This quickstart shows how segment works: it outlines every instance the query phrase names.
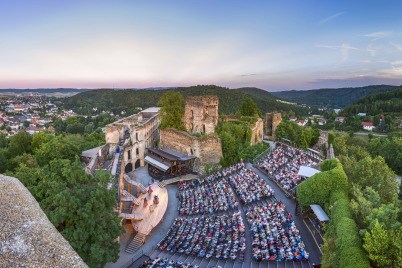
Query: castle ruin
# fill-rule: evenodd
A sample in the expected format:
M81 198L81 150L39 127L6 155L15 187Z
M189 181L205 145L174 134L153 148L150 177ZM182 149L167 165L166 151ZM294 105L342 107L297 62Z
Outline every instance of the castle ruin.
M182 119L185 125L187 131L193 134L207 134L214 133L216 126L218 122L218 108L219 100L217 96L189 96L186 100L185 108L185 112Z
M273 113L266 113L265 116L265 134L271 138L271 139L275 139L276 135L275 136L276 129L279 124L282 120L281 115L281 113L271 112Z

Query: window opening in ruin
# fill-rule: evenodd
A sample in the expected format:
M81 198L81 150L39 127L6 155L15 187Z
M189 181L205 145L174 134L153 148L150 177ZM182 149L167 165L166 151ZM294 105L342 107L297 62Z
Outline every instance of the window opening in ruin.
M192 132L194 128L193 123L190 123L190 128Z
M192 148L190 149L191 155L193 155L193 149Z
M139 140L138 135L138 133L136 133L136 140L138 141Z
M194 119L193 109L192 111L191 109L191 119Z
M131 151L130 150L126 153L128 153L128 160L132 159L131 158Z
M139 152L139 149L137 147L136 149L136 153L138 156Z
M202 125L202 129L203 133L206 133L205 126L206 125Z

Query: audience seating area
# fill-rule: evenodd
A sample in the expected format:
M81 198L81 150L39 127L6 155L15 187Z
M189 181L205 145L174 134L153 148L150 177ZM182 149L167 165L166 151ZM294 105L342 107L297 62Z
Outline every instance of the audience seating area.
M273 202L260 207L256 206L247 209L246 216L252 238L252 256L253 260L258 262L263 261L297 261L308 260L309 256L302 241L291 215L287 212L283 203L274 200Z
M189 215L209 213L212 214L218 211L226 211L230 209L238 210L238 204L234 195L233 191L225 179L220 179L222 180L212 183L208 183L202 186L192 189L188 189L183 191L179 194L179 198L180 204L178 209L180 215Z
M209 258L213 257L219 259L236 259L239 253L244 256L244 252L246 248L245 228L241 214L239 212L232 215L212 216L206 216L191 218L176 218L166 237L158 244L159 249L175 253L191 254L201 258Z
M272 188L251 169L244 168L233 174L229 175L228 179L238 195L241 203L244 204L248 204L254 202L259 201L264 198L267 198L273 196L274 192Z
M310 167L317 164L317 163L313 161L311 157L307 155L302 151L292 147L281 144L271 152L257 162L257 166L262 169L281 186L284 190L288 191L292 189L302 182L305 178L297 175L301 165Z
M199 266L198 265L194 265L194 266L189 263L185 263L181 261L170 260L167 258L161 258L157 257L154 259L149 259L142 264L141 264L140 268L199 268Z
M247 248L247 260L251 251L251 257L254 262L260 262L269 261L266 265L289 261L294 265L299 264L301 268L305 262L297 262L308 260L309 256L305 248L291 215L286 210L284 204L275 199L273 190L264 179L260 178L253 170L245 168L245 164L242 162L199 180L183 181L179 183L179 191L176 195L179 199L178 216L174 221L167 234L157 246L156 255L143 263L141 267L184 268L215 267L202 262L215 262L217 266L232 263L233 268L237 263L243 267L246 250L246 228L250 230L250 239ZM280 147L262 159L257 165L264 168L271 176L279 176L277 180L286 188L291 187L300 182L296 175L300 165L312 165L313 162L304 157L302 153L290 147ZM175 256L183 256L182 261L169 258ZM242 211L245 215L246 223L243 223Z

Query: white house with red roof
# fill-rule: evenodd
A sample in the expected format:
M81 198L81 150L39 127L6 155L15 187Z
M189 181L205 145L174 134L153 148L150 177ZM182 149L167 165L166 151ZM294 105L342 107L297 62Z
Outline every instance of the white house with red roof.
M292 121L296 121L297 119L297 117L295 116L290 116L289 120Z
M374 127L373 123L369 122L364 122L360 123L362 124L364 130L367 130L372 131Z
M297 124L301 126L305 126L307 122L307 120L297 120Z

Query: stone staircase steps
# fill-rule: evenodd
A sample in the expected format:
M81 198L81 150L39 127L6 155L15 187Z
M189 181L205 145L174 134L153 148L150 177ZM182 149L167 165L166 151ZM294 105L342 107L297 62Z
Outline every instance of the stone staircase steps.
M133 239L127 247L125 251L127 253L132 254L136 252L142 245L146 235L139 233L137 233Z

